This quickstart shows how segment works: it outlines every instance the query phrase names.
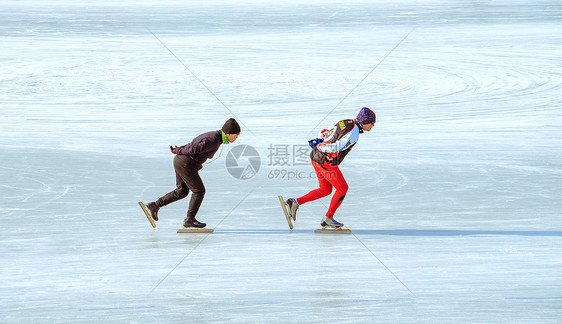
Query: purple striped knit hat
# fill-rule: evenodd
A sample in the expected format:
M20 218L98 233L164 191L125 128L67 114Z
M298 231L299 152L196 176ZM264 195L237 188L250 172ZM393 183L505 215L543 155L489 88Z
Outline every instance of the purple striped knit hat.
M374 112L370 109L366 107L363 107L358 114L356 118L356 119L361 125L370 124L374 124L376 121L376 116Z

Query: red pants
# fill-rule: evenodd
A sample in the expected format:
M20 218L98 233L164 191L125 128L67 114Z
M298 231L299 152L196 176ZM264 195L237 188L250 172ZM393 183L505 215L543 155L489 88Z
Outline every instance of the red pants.
M299 205L328 196L332 191L332 187L335 187L336 191L332 198L326 217L331 218L333 217L337 209L343 201L348 190L348 186L338 166L336 165L325 164L321 165L316 162L312 161L312 164L315 170L319 183L319 188L311 191L305 195L296 199Z

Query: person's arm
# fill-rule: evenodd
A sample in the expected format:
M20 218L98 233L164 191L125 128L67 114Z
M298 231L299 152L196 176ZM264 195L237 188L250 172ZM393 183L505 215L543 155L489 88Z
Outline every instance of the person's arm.
M177 147L176 152L176 154L181 155L195 155L203 153L209 151L211 146L208 140L209 139L204 138L197 141L193 141L190 143L180 147Z
M345 135L339 140L333 143L328 143L324 142L317 145L317 149L321 152L326 153L338 153L346 149L357 142L359 134L359 130L357 126L353 126L355 127L350 132Z
M330 129L332 130L324 129L318 133L318 138L309 140L309 145L313 150L317 150L317 145L325 141L326 142L330 143L336 132L336 129L337 125Z

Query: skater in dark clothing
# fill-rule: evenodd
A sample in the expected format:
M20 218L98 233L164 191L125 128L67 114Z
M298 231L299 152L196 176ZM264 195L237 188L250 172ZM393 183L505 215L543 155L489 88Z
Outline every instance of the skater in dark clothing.
M374 112L365 106L360 111L356 119L345 119L338 122L329 130L325 129L321 131L318 138L310 140L309 144L312 148L311 156L312 164L315 170L319 183L319 188L311 191L305 195L296 199L291 198L286 201L289 210L289 214L292 219L296 221L296 213L300 205L327 196L332 193L332 188L336 188L328 210L321 222L321 227L331 227L338 228L343 226L343 224L333 219L335 213L337 209L342 203L348 190L348 185L344 177L339 168L339 165L356 143L360 134L366 131L370 131L376 122L376 116Z
M156 222L158 219L158 212L160 208L174 202L187 197L191 190L192 194L186 218L183 223L184 227L189 227L204 228L206 224L200 222L195 218L203 200L205 193L205 188L198 171L202 168L202 164L208 159L212 158L222 144L226 144L233 143L238 137L240 133L240 127L236 120L231 117L224 125L221 130L211 131L200 135L192 140L192 142L180 147L170 147L171 152L175 155L173 163L176 175L176 189L163 196L154 202L150 202L147 206L151 216Z

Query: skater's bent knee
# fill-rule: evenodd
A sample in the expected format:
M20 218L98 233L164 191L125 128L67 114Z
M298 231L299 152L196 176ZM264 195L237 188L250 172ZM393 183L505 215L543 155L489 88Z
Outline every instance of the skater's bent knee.
M206 189L204 188L200 188L192 190L192 194L198 196L203 197L205 195L206 191Z
M180 199L182 199L188 196L189 192L190 191L186 189L182 189L180 190L176 190L175 195Z
M341 193L343 195L345 195L348 191L349 187L348 187L347 183L344 183L341 187L336 190Z
M320 188L320 192L319 193L321 197L324 197L330 195L332 192L332 187L326 187L324 188Z

